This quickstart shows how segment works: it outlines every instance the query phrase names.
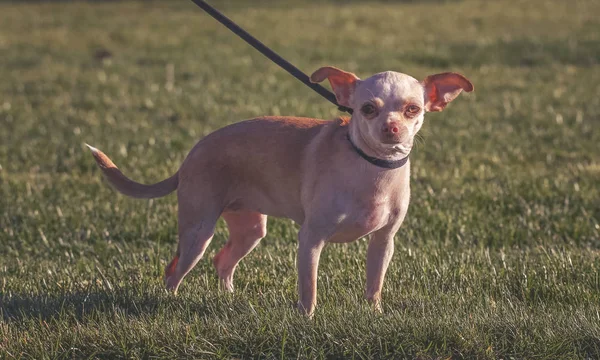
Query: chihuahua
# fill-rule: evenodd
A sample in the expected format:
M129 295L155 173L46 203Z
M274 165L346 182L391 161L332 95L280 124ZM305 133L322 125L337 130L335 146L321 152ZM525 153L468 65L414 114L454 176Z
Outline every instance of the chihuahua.
M90 146L93 156L110 184L119 192L135 198L152 198L161 197L177 190L178 202L178 230L179 242L175 256L165 270L165 285L175 293L183 279L202 257L214 234L216 222L221 216L229 228L229 239L213 260L220 280L225 289L233 292L233 274L240 260L256 247L266 234L267 216L290 218L301 225L297 257L299 310L310 317L316 306L317 272L321 251L326 243L347 243L369 235L365 297L379 309L384 277L394 250L394 237L406 216L410 195L410 162L408 158L416 135L423 123L425 112L440 111L463 91L472 92L473 86L469 80L457 73L444 73L428 76L422 81L398 72L383 72L362 80L352 73L332 67L322 67L310 76L312 82L329 81L339 104L353 109L352 118L332 121L295 117L263 117L231 124L210 134L196 144L173 176L154 185L144 185L128 179L103 152Z

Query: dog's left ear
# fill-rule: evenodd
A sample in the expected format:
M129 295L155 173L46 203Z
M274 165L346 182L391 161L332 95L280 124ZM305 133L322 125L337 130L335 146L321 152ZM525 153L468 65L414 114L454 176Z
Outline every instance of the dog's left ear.
M463 91L470 92L474 90L472 83L465 77L457 73L447 72L428 76L422 83L425 90L425 109L430 112L441 111L445 108L447 104L453 100Z
M339 105L351 107L350 100L355 88L357 80L360 80L355 74L338 69L336 67L323 67L315 71L310 77L311 82L316 83L321 82L328 79L335 94Z

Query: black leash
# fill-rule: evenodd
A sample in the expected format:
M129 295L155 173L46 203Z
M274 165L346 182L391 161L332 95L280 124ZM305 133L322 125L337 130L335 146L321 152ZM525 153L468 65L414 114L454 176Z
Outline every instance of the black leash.
M201 8L218 21L268 58L288 72L293 76L312 89L329 101L337 106L339 110L352 114L352 109L338 104L335 95L321 85L310 82L310 78L300 70L251 35L228 18L203 0L193 0L191 1Z

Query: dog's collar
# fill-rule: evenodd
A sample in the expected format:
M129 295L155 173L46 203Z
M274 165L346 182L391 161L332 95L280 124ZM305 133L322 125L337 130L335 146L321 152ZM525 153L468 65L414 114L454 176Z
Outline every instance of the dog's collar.
M373 157L366 154L352 142L352 141L348 132L347 138L350 143L352 147L362 158L366 160L370 163L374 165L382 168L391 169L395 169L399 168L403 166L407 163L409 156L407 156L399 160L386 160Z

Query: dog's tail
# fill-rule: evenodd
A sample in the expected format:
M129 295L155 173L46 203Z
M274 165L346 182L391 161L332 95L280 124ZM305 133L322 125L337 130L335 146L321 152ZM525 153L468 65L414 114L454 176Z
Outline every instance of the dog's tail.
M179 181L178 171L172 176L162 181L155 184L149 185L138 183L130 179L123 174L110 159L109 157L99 150L91 146L86 144L91 151L98 165L108 181L116 190L125 195L136 198L155 198L167 195L177 189Z

